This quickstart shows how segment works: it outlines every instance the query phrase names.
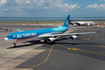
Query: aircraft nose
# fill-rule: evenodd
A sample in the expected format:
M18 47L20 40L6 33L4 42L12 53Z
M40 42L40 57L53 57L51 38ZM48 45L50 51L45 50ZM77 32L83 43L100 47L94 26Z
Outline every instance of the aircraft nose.
M7 37L3 40L7 41L9 39Z

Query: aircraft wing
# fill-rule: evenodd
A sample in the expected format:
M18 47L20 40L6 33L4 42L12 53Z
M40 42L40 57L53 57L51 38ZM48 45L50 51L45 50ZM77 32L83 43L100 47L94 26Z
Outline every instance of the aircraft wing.
M75 33L70 33L60 34L48 35L40 35L39 38L49 37L62 36L70 36L75 35L86 34L90 34L97 33L101 30L96 31L98 32L87 32Z

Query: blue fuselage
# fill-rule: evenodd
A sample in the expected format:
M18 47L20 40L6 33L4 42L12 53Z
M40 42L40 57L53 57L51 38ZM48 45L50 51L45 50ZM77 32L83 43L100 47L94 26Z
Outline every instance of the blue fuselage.
M27 41L36 40L38 39L39 41L39 37L42 41L41 37L42 38L43 37L45 41L46 39L44 38L46 35L47 39L50 38L50 36L52 36L56 35L59 36L57 34L61 34L65 32L66 31L67 31L69 23L70 15L68 15L63 25L61 26L63 27L55 28L42 29L34 30L25 31L21 31L18 29L16 30L20 32L15 32L8 35L5 39L5 41L14 42L23 42ZM51 40L56 40L54 38Z
M21 39L24 40L22 39L27 40L25 39L35 37L41 35L46 34L50 33L48 34L59 33L64 33L67 29L67 27L60 27L58 28L54 28L42 29L34 30L24 31L16 32L9 34L6 38L10 39L13 40L11 39L17 40L18 38L18 41L22 41L21 40ZM19 40L19 39L20 39L20 40Z

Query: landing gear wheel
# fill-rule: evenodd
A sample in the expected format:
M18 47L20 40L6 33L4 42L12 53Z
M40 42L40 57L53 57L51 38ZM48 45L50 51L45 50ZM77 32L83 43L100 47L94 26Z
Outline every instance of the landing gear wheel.
M42 42L39 40L35 40L35 42Z
M16 47L16 43L12 43L14 44L14 47Z
M54 42L51 43L55 44L55 40Z
M44 40L45 43L48 43L47 40Z

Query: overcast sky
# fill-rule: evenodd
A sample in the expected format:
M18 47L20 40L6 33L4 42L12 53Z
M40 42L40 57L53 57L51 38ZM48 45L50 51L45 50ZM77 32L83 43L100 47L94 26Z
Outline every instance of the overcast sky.
M66 17L69 13L71 16L72 17L100 17L100 15L103 17L105 17L105 0L0 0L0 17Z

